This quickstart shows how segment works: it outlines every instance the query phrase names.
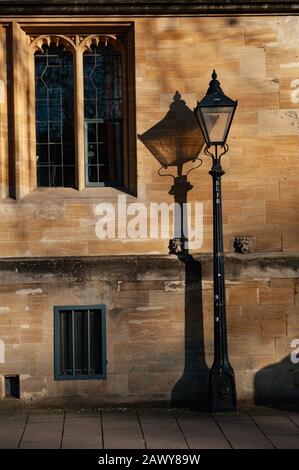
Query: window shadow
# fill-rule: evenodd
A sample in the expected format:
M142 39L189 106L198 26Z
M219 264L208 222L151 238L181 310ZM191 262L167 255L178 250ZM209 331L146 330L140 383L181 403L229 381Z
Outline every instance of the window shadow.
M286 356L284 359L277 363L271 364L263 368L257 372L254 378L254 401L255 405L268 406L282 408L294 408L299 412L299 370L298 365L291 362L290 356Z

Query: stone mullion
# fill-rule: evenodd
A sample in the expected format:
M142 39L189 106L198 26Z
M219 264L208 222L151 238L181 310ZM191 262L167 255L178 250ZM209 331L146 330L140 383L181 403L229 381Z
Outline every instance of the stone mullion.
M9 195L8 169L9 165L8 154L8 105L7 82L7 69L6 65L8 61L6 52L7 48L7 44L6 29L0 25L0 63L4 64L4 66L0 68L0 198L7 198Z
M29 118L29 190L31 191L35 189L37 185L37 179L36 156L36 119L35 96L35 67L34 52L31 50L29 54L28 62L29 64L29 79L28 96L29 100L28 104Z
M74 103L75 115L75 131L76 165L76 177L77 189L82 190L85 186L85 163L84 140L84 100L83 55L83 47L77 46L75 50L75 75L74 79L75 83Z
M12 46L13 56L12 79L13 111L12 124L13 128L12 135L14 144L13 149L15 179L14 186L11 190L11 196L19 199L26 195L30 190L28 162L29 158L28 119L28 69L29 65L28 58L28 37L21 29L18 23L12 22Z

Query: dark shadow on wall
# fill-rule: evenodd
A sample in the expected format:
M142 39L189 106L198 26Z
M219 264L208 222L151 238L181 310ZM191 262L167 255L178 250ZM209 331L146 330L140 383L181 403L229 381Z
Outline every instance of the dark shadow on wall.
M209 370L206 364L205 358L202 299L202 267L200 262L196 260L190 255L188 245L188 227L187 198L188 192L193 188L187 179L187 176L182 175L174 178L174 183L169 193L174 196L174 201L180 209L175 215L174 220L174 228L175 238L169 241L169 250L170 254L174 254L185 266L184 320L185 330L185 357L184 370L182 376L173 389L171 395L171 407L177 407L186 406L200 408L206 408L208 404L208 376Z
M188 172L184 176L183 165L193 159L195 167L199 166L196 160L204 144L204 139L198 126L194 113L188 107L177 90L167 113L164 118L143 134L138 136L140 140L164 168L174 166L177 172L177 176L172 175L167 170L167 176L173 177L173 184L169 192L173 197L176 204L179 209L174 211L174 239L170 240L169 253L175 255L185 266L185 300L184 305L185 327L185 358L183 374L171 392L171 407L177 407L185 406L205 409L208 404L208 376L209 370L206 364L204 342L202 295L202 268L201 263L193 258L189 253L188 244L188 234L187 194L193 188L187 178Z
M196 260L189 254L178 255L178 259L185 264L185 359L184 370L182 376L173 388L171 395L171 407L178 407L185 406L204 409L208 407L208 378L209 370L206 363L205 357L204 338L203 319L202 296L202 267L200 262Z
M278 363L272 364L262 369L256 373L254 380L254 402L256 405L271 406L282 408L295 408L299 410L299 363L295 364L291 362L290 356L288 356Z
M179 173L183 165L189 161L197 158L204 144L204 139L199 127L193 111L188 107L177 90L167 112L162 119L141 135L138 135L138 138L160 164L163 167L177 167Z

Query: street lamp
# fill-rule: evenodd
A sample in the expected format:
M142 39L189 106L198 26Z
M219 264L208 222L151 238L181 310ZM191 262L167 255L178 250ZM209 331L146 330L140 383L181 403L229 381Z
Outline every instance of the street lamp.
M199 102L194 110L199 125L205 140L206 145L204 153L212 158L212 167L209 173L213 179L213 253L214 297L214 361L210 371L209 380L209 390L211 407L213 411L235 410L237 405L236 400L236 392L234 372L229 360L227 342L224 263L223 244L222 211L221 178L224 172L221 166L221 157L228 151L227 138L237 105L237 102L224 95L214 69L206 96ZM210 148L214 147L214 153Z

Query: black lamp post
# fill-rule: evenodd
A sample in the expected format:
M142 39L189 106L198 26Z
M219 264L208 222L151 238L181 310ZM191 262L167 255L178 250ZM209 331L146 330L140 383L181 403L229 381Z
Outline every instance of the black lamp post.
M224 263L223 246L222 211L221 178L224 172L221 166L221 157L228 151L227 138L237 105L237 101L232 100L224 95L214 69L206 96L198 103L194 111L206 143L205 154L212 158L212 167L210 173L213 179L213 245L214 289L214 360L209 377L209 390L211 407L213 411L235 410L237 405L236 400L236 392L234 372L229 360L227 342Z

